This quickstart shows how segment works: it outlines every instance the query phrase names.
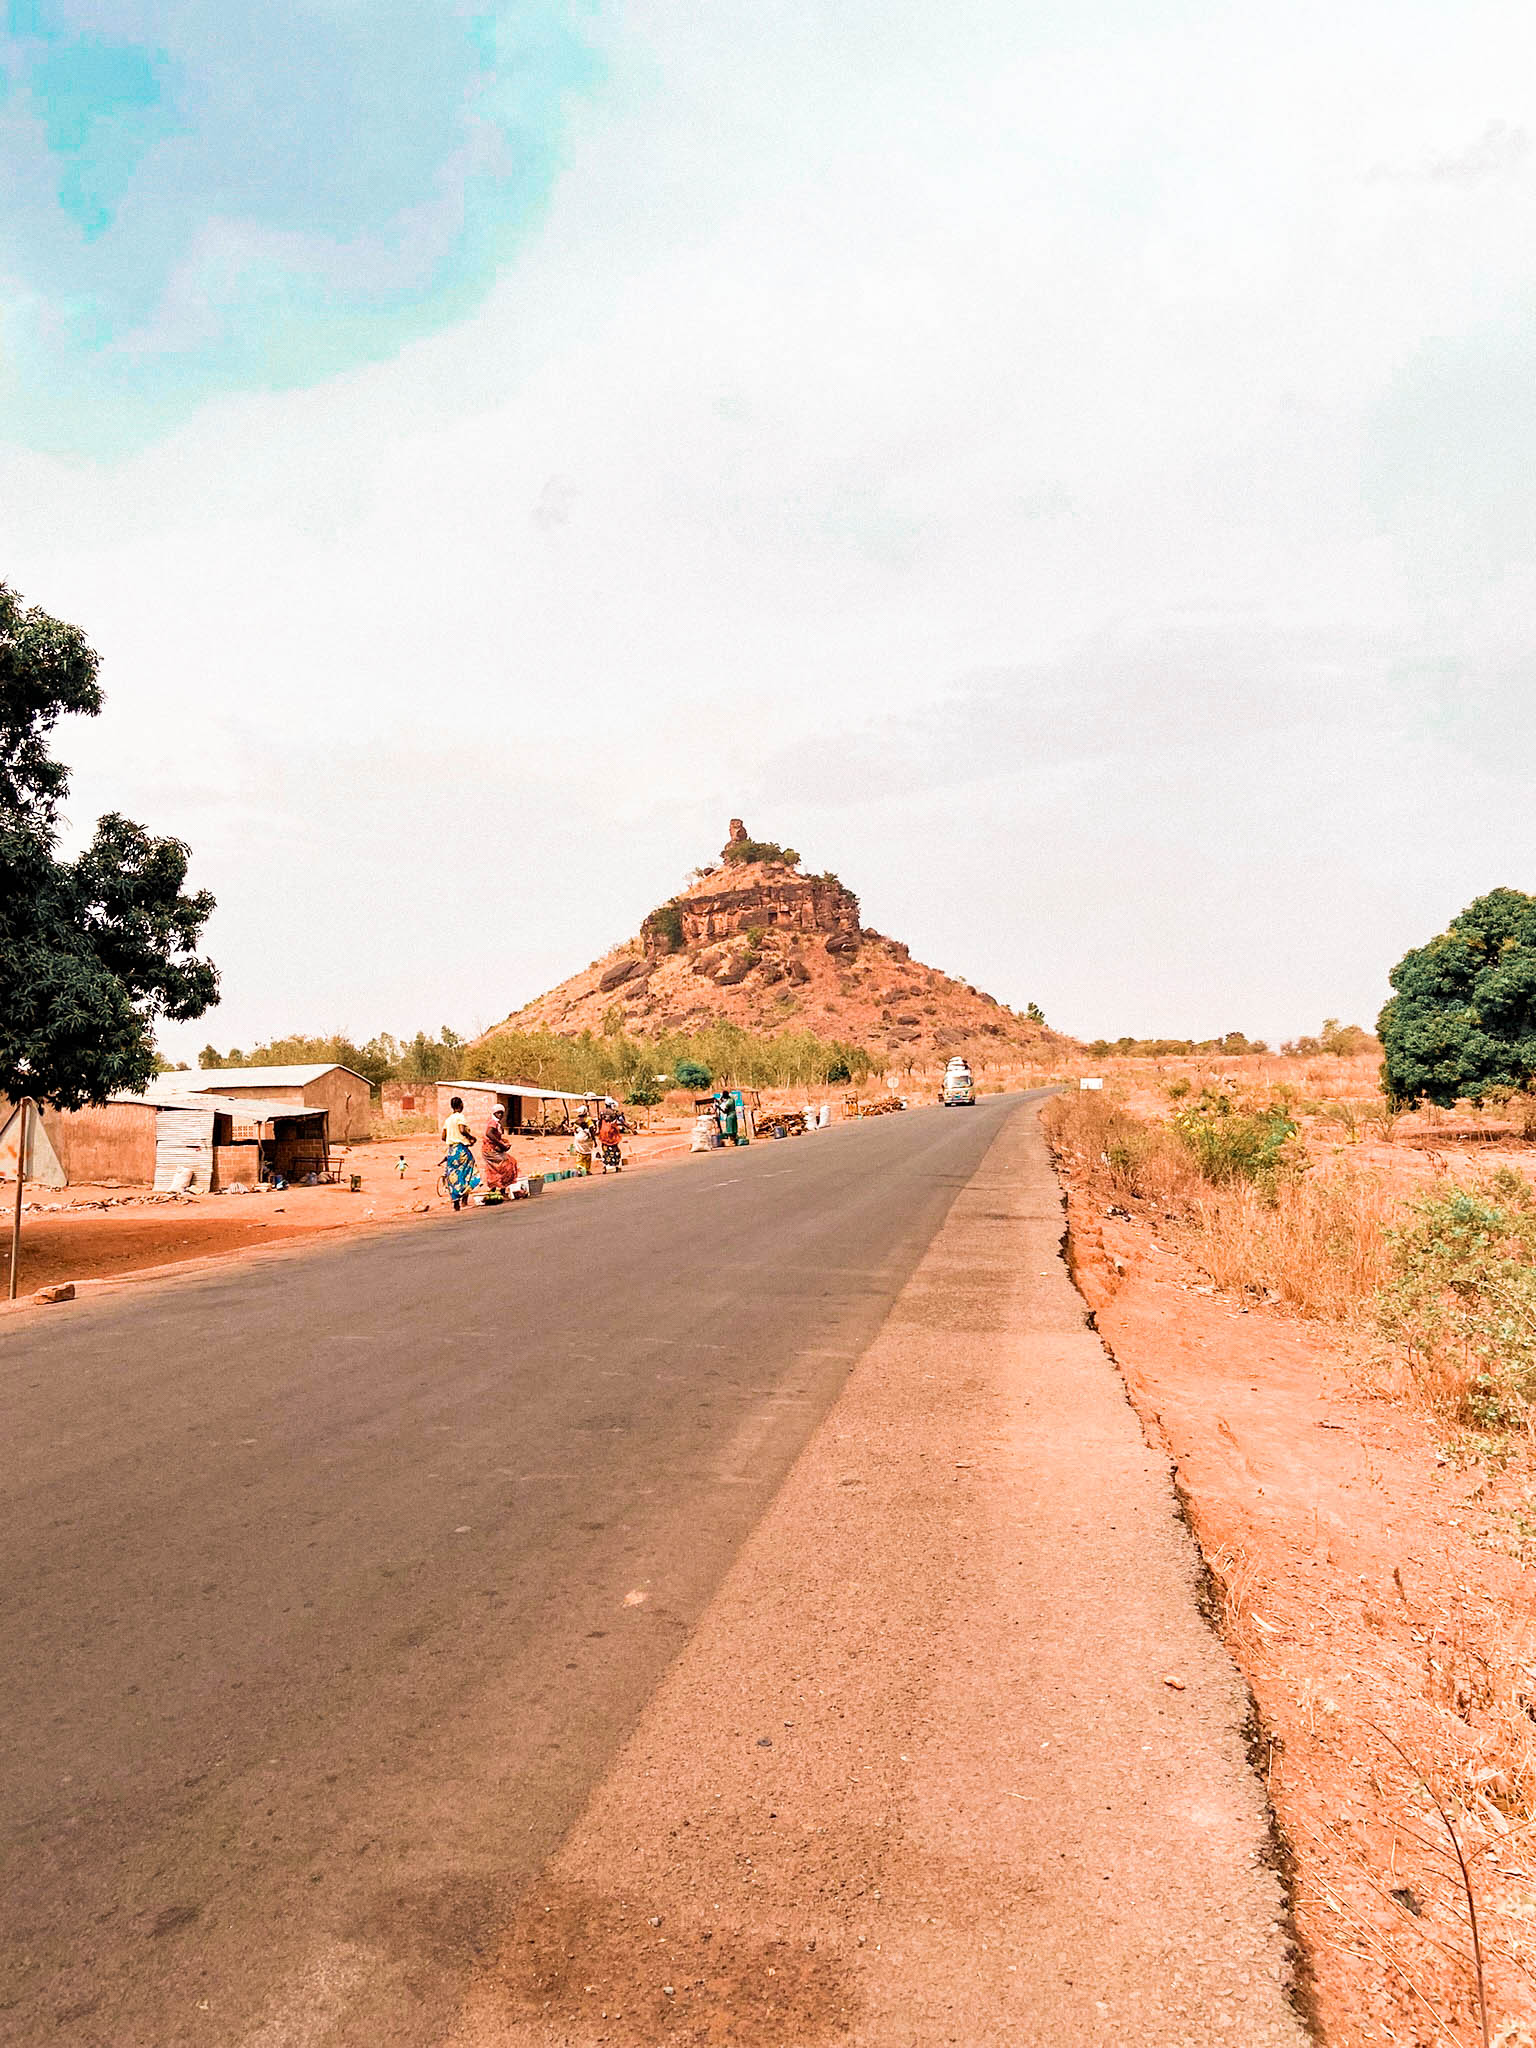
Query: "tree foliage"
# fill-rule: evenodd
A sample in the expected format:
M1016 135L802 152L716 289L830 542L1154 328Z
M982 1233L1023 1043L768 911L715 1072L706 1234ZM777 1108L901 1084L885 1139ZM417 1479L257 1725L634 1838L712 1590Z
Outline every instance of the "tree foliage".
M1317 1035L1303 1035L1282 1044L1281 1052L1288 1056L1316 1057L1322 1055L1349 1057L1372 1050L1377 1043L1361 1026L1341 1024L1338 1019L1325 1019Z
M248 1052L236 1047L223 1054L210 1043L199 1056L203 1068L340 1064L364 1076L375 1090L386 1080L429 1080L458 1077L465 1041L446 1024L435 1039L419 1029L408 1041L383 1031L360 1045L341 1033L319 1036L292 1034L255 1047Z
M775 842L758 841L749 838L730 843L724 850L724 858L727 862L739 864L758 863L776 864L797 867L801 857L795 849L787 849Z
M64 714L95 716L102 706L98 657L79 630L23 603L0 583L0 1095L30 1095L65 1109L105 1100L112 1092L142 1090L157 1069L153 1032L157 1019L189 1020L203 1014L217 997L217 970L196 951L214 900L208 892L184 893L190 850L178 839L154 836L116 812L100 818L91 844L73 861L58 858L62 803L68 788L68 770L48 751L53 728Z
M1099 1058L1114 1056L1139 1057L1181 1057L1202 1054L1235 1057L1269 1052L1266 1041L1250 1038L1238 1031L1232 1031L1219 1038L1200 1041L1172 1038L1153 1038L1141 1039L1125 1036L1113 1041L1102 1038L1090 1042L1086 1049L1093 1056Z
M1377 1029L1383 1047L1382 1088L1391 1100L1404 1103L1425 1099L1443 1106L1529 1085L1536 1074L1536 898L1505 887L1474 900L1442 934L1406 954L1390 974L1394 995L1381 1011Z
M690 1063L705 1071L704 1087L713 1078L739 1086L816 1086L869 1075L876 1064L867 1049L844 1041L823 1039L807 1029L762 1036L727 1022L692 1033L664 1033L657 1037L633 1037L620 1030L600 1036L589 1031L570 1038L547 1031L495 1033L467 1051L460 1070L464 1079L515 1078L540 1086L577 1091L595 1089L618 1095L648 1084L657 1073L669 1072L680 1086L691 1086L681 1076Z
M876 1063L866 1048L803 1030L763 1035L726 1022L695 1033L666 1033L654 1038L629 1036L622 1028L622 1014L615 1005L604 1032L565 1036L546 1030L497 1032L471 1046L445 1025L435 1040L420 1031L407 1041L384 1031L361 1043L344 1034L286 1036L249 1049L205 1047L198 1059L203 1068L339 1063L365 1075L375 1089L386 1080L501 1079L574 1092L597 1091L641 1103L658 1074L670 1074L675 1086L700 1092L716 1077L740 1086L813 1086L869 1076Z

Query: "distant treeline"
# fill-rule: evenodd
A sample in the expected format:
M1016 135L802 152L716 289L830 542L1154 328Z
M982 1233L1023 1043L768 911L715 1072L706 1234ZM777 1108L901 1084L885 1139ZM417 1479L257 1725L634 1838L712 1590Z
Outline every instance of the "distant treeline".
M1347 1057L1362 1053L1379 1053L1382 1048L1376 1036L1359 1025L1342 1025L1337 1019L1326 1019L1317 1035L1299 1037L1283 1044L1281 1050L1284 1054L1296 1056L1313 1056L1325 1054Z
M1267 1043L1234 1031L1219 1038L1202 1041L1172 1038L1138 1038L1123 1036L1115 1040L1097 1039L1087 1044L1087 1051L1094 1057L1120 1056L1133 1057L1175 1057L1202 1054L1233 1056L1271 1051Z
M1094 1057L1122 1056L1137 1057L1237 1056L1269 1053L1274 1049L1266 1042L1235 1031L1218 1038L1196 1041L1191 1039L1122 1037L1116 1040L1099 1039L1087 1044L1087 1052ZM1348 1057L1358 1053L1379 1050L1379 1042L1359 1025L1342 1025L1337 1019L1327 1019L1316 1036L1302 1036L1282 1044L1278 1051L1287 1056L1314 1056L1326 1054Z
M696 1032L637 1037L618 1029L567 1037L548 1031L501 1031L472 1046L445 1025L435 1039L422 1031L405 1040L383 1032L361 1045L338 1033L327 1037L291 1036L246 1050L205 1047L199 1057L200 1067L342 1064L365 1076L376 1090L386 1080L511 1079L535 1086L576 1091L599 1090L635 1101L654 1099L669 1085L703 1088L716 1081L755 1087L821 1086L863 1082L877 1067L866 1047L802 1030L761 1036L726 1022Z
M296 1034L245 1050L237 1047L223 1051L209 1043L198 1055L199 1068L255 1067L337 1063L365 1076L375 1089L386 1080L425 1080L458 1075L466 1041L445 1024L436 1038L420 1031L408 1040L383 1032L361 1044L342 1034L315 1036Z

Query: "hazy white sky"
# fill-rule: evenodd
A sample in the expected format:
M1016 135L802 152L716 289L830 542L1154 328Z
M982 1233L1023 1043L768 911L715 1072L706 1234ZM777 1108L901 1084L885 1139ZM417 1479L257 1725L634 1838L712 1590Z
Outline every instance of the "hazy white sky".
M80 280L11 273L0 477L0 576L87 630L105 657L106 715L64 735L80 828L111 806L192 842L226 997L211 1019L167 1036L176 1053L288 1031L485 1025L631 931L740 816L860 890L867 920L930 960L1074 1032L1297 1032L1331 1013L1370 1022L1394 959L1490 886L1536 887L1531 658L1536 629L1536 15L1509 0L1356 0L1269 10L1203 0L630 1L566 15L559 64L529 65L530 8L463 16L497 91L505 177L463 143L465 97L444 50L441 129L302 234L263 186L191 205L179 171L175 221L115 257L135 283L110 344L60 323ZM382 151L391 93L411 94L413 5L392 0L396 64L355 118ZM111 171L112 225L82 228L81 264L129 218L160 141ZM67 406L15 369L39 335L65 333ZM150 57L183 96L167 134L194 129L195 50ZM388 291L356 298L366 248L395 251ZM122 1L125 39L187 12ZM276 302L254 248L302 278Z

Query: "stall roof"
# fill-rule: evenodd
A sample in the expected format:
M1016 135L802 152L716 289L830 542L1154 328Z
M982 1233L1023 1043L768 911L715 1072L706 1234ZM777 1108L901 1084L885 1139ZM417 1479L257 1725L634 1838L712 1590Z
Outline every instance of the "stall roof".
M199 1095L219 1092L219 1086L303 1087L335 1071L344 1072L366 1083L366 1077L338 1062L298 1065L219 1068L184 1072L170 1072L157 1076L150 1086L150 1093L158 1097L167 1094Z
M585 1101L593 1091L563 1091L541 1088L519 1082L487 1079L471 1080L442 1078L433 1083L436 1087L512 1095L529 1098L565 1101Z

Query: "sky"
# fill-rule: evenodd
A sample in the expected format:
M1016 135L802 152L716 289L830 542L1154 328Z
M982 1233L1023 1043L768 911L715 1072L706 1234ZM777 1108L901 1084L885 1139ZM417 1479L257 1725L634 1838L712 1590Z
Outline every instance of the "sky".
M0 580L85 630L103 657L104 715L60 729L75 840L108 808L189 841L225 995L210 1018L162 1034L173 1058L282 1033L485 1027L622 939L722 844L732 815L854 886L868 922L930 961L1075 1034L1297 1034L1329 1016L1371 1022L1395 960L1490 887L1536 888L1536 404L1536 14L1510 0L1300 0L1280 11L1215 0L541 0L525 6L358 0L0 0Z

